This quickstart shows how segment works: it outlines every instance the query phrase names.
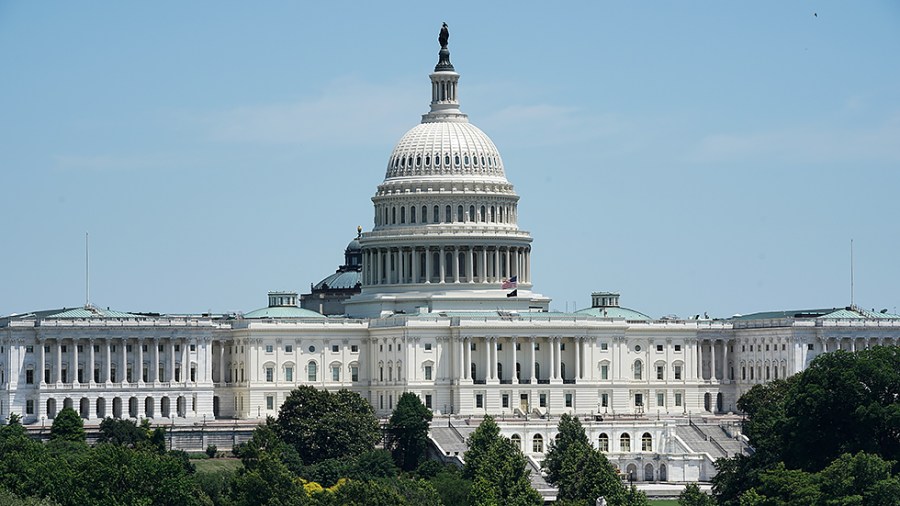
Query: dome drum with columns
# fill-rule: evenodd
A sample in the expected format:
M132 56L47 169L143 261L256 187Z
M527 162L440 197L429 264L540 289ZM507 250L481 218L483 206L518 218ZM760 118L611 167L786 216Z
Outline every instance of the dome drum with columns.
M423 115L421 123L407 132L396 145L388 161L385 178L372 199L374 206L374 229L361 235L362 261L362 293L347 301L348 315L372 317L401 312L472 310L546 311L550 300L531 291L531 235L517 227L518 196L506 178L500 153L489 137L469 121L459 108L458 93L459 75L450 62L449 49L442 47L435 71L430 75L432 93L431 110ZM517 280L515 293L502 285L512 278Z

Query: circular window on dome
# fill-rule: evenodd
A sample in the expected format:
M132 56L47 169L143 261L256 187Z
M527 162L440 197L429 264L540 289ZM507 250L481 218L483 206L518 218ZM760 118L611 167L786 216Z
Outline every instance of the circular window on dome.
M428 155L426 155L425 160L425 165L428 166L430 165L430 156Z
M485 164L485 159L482 155L481 159L481 163L483 167Z
M449 166L450 164L450 157L449 155L445 155L444 160L444 165Z
M407 163L409 167L412 167L413 165L413 158L410 156L409 155Z
M473 163L474 165L478 165L478 158L477 156L473 156Z
M492 157L488 157L488 165L491 167L493 167L493 159Z
M454 160L454 164L457 166L461 165L460 164L460 157L457 155L456 155Z
M417 156L416 161L416 166L421 166L421 163L422 161L420 156Z
M641 347L640 345L636 345L634 349L635 349L636 352L640 352L642 348Z
M399 159L395 158L393 162L394 169L395 167L396 169L399 165Z
M469 157L470 156L466 155L464 157L464 163L467 167L469 164Z
M316 349L315 346L310 345L308 349L310 353L314 353Z
M405 167L405 158L401 158L400 161L400 165L401 167Z

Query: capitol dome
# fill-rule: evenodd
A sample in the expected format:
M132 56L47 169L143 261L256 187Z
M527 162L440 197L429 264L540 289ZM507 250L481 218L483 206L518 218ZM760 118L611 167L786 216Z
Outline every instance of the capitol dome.
M405 177L438 176L471 176L481 178L498 178L506 181L501 157L495 145L484 132L469 122L429 122L421 123L408 131L396 145L389 159L385 179Z

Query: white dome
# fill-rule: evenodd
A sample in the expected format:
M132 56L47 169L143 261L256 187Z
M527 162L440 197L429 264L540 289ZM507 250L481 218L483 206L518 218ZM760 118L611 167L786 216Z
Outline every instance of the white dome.
M390 157L385 179L415 176L451 176L455 175L488 177L505 179L502 160L496 147L489 137L477 127L467 122L426 122L418 125L409 130L396 145Z

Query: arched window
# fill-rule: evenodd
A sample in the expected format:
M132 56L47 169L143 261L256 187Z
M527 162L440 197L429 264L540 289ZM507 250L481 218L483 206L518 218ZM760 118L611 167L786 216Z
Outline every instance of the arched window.
M430 165L430 155L426 155L425 160L425 165L428 166Z
M513 434L510 438L510 440L517 449L521 450L521 439L519 435L517 434Z
M460 164L460 159L459 155L455 155L454 158L454 164L455 166L459 166Z
M538 434L533 436L533 442L532 449L533 453L543 453L544 448L543 439L542 435Z
M602 452L609 452L609 436L605 433L601 433L598 438L598 450Z
M634 374L633 376L635 380L641 380L642 378L642 363L639 359L634 362L633 370Z
M477 221L476 216L475 207L474 205L470 205L469 210L468 221L473 222Z
M450 157L449 155L445 155L444 160L444 165L449 166L450 164Z
M457 211L457 222L463 222L464 220L464 215L463 206L459 204Z
M411 205L410 210L410 223L412 223L412 224L416 223L416 207Z
M630 452L631 450L630 438L629 434L625 433L620 436L620 448L622 452Z
M499 213L499 222L501 222L502 223L504 219L503 217L504 217L503 207L501 205L498 209Z
M428 222L427 213L427 206L423 205L421 209L421 219L422 223L426 223Z
M396 207L392 207L391 209L392 215L391 223L394 224L396 224L396 217L397 219L396 212Z
M652 452L652 437L650 433L646 432L642 435L641 442L641 447L642 451L647 452Z
M452 217L451 206L447 205L445 208L445 217L444 221L445 223L449 223L452 221Z
M400 210L400 223L403 224L406 222L406 216L405 207L401 207Z
M308 381L313 382L317 381L317 363L313 361L309 361L307 369L308 373Z
M479 221L484 222L488 221L487 220L486 207L482 204L480 211Z
M464 162L465 166L468 166L469 164L469 156L467 153L464 157Z
M416 159L416 167L421 166L421 162L422 162L421 156L417 156Z

